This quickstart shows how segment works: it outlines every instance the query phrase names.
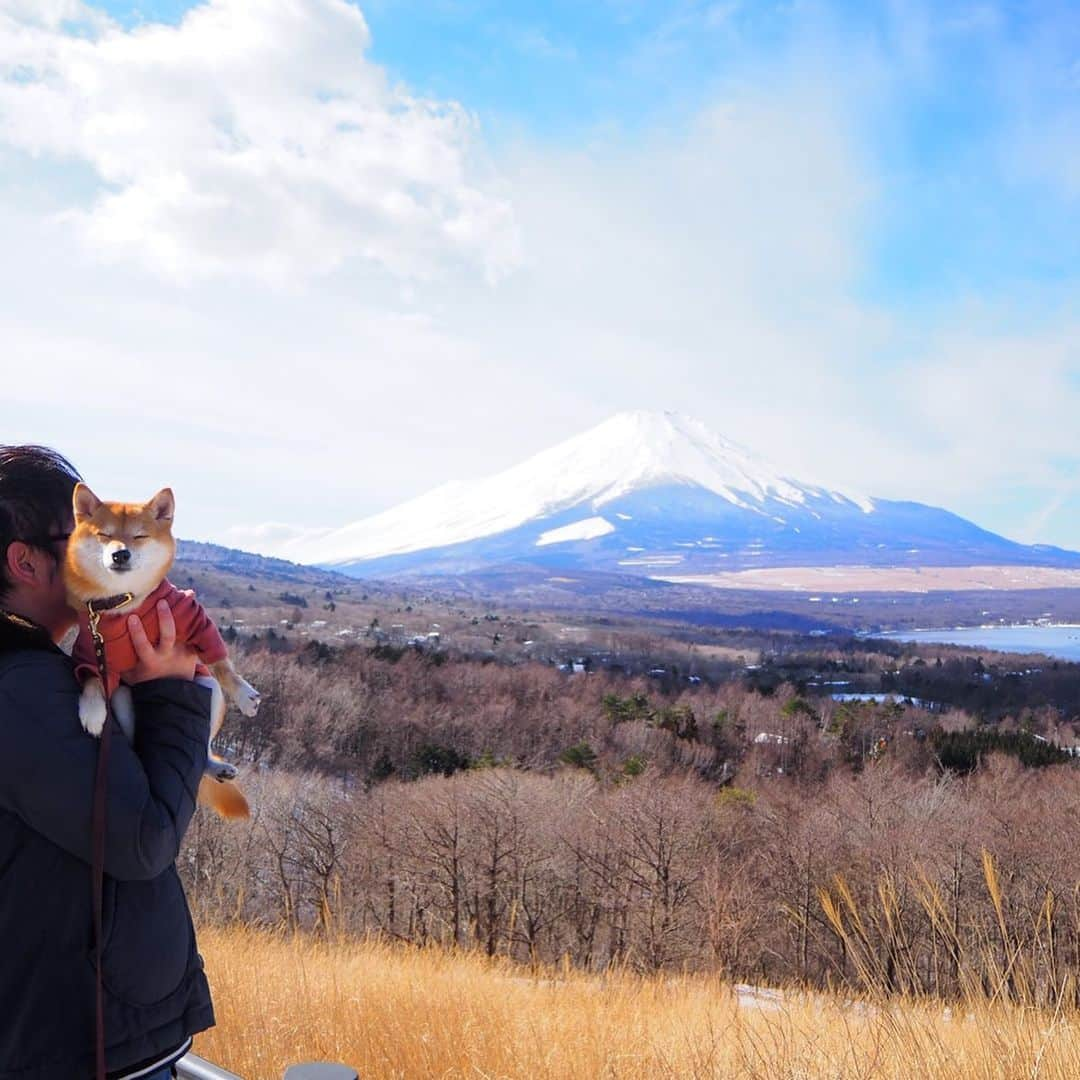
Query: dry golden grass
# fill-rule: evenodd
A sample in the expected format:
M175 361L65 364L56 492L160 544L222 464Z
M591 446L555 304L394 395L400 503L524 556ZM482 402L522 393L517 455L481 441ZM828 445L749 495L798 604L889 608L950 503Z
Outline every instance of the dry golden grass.
M199 936L214 992L219 1027L197 1038L195 1051L251 1080L279 1080L288 1064L304 1060L340 1061L356 1068L362 1078L554 1078L761 1077L770 1080L855 1077L912 1078L1074 1078L1080 1076L1080 1020L1073 1016L983 1004L949 1010L936 1003L900 1002L884 1005L788 992L781 998L741 1002L732 987L706 977L645 978L623 973L602 978L566 971L531 974L521 968L471 955L358 942L323 943L242 929L204 929Z

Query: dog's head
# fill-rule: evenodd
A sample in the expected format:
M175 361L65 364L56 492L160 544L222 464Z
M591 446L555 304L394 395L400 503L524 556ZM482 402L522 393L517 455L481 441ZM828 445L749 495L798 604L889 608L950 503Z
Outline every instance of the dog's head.
M67 549L64 572L69 596L79 602L129 592L140 598L150 593L163 580L174 560L176 547L172 532L174 498L171 489L164 488L144 505L101 501L84 483L78 483L73 493L74 528Z

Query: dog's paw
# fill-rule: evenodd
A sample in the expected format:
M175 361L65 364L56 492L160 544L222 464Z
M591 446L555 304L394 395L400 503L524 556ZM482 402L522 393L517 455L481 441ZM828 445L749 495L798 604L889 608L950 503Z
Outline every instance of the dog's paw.
M100 737L105 724L107 713L106 703L103 697L96 695L84 695L80 698L79 709L79 715L82 726L90 734L95 737Z
M235 779L238 773L237 768L233 765L224 761L212 759L208 761L206 772L219 782L222 782Z
M235 702L242 714L247 717L255 717L261 701L261 696L253 687L241 680L236 693Z

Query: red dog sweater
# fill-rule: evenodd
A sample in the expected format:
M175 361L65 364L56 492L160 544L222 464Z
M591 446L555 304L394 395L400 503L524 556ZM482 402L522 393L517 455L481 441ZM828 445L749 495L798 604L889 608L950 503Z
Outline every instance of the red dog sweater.
M193 648L198 655L197 674L209 675L208 666L227 657L227 648L219 632L205 610L191 594L179 590L166 579L133 611L124 610L113 614L101 614L99 630L105 643L108 683L105 691L110 697L120 682L120 676L136 667L138 661L127 627L127 619L132 614L138 615L152 644L157 645L161 636L156 604L163 599L168 602L176 624L176 640ZM79 614L79 632L72 653L78 679L83 682L99 674L87 612L84 607Z

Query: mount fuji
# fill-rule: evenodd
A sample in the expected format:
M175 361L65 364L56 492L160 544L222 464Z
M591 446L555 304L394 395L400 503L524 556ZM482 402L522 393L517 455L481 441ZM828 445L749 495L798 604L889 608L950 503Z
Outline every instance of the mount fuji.
M458 574L510 563L645 576L697 575L769 566L944 566L1009 565L1080 568L1080 554L1053 547L1021 545L987 531L947 511L913 502L892 501L806 483L784 475L756 454L717 435L699 421L674 413L640 411L623 413L491 477L470 483L451 483L384 512L299 542L285 557L332 568L356 577Z

